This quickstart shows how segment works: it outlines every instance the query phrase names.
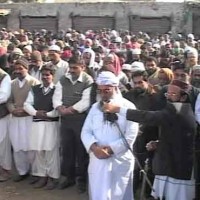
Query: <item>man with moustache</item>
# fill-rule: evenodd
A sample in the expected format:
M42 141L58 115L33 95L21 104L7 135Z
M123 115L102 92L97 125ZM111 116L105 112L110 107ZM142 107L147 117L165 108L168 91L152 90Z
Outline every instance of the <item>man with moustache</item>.
M29 74L40 81L40 82L42 81L41 78L42 78L41 75L41 69L43 65L42 57L40 52L38 51L33 51L32 55L31 53L30 67L29 65L30 71L29 69Z
M159 82L158 76L160 68L158 66L158 62L156 58L152 57L148 57L145 62L145 68L148 74L148 82L153 85L157 85Z
M53 81L53 77L55 73L55 69L51 66L44 65L41 69L42 83L38 85L33 86L24 104L24 108L27 113L33 117L33 121L30 134L29 135L29 145L28 147L30 151L34 151L35 155L31 167L32 168L31 173L34 177L31 183L34 184L34 188L40 188L44 187L49 190L54 189L56 185L56 181L60 175L60 167L59 144L59 133L58 112L53 109L52 98L55 88Z
M11 115L9 127L9 131L11 143L13 148L14 160L18 175L14 177L14 181L18 182L26 178L29 171L30 160L28 156L28 137L32 121L32 117L24 110L23 106L25 101L32 86L39 84L39 81L28 74L29 62L24 58L20 58L15 62L14 67L14 72L17 78L14 79L11 86L11 95L8 101L8 108Z
M47 64L54 65L56 68L56 72L54 78L54 84L55 84L59 81L62 76L68 72L69 68L68 62L65 61L61 59L61 48L57 45L51 45L49 48L49 57L51 61Z
M93 81L92 77L83 71L85 66L82 59L76 59L70 61L69 68L69 72L62 76L60 80L56 85L55 91L53 97L53 104L55 109L60 113L61 117L61 146L62 150L61 175L63 176L58 187L59 189L63 189L74 185L77 179L77 187L79 193L85 192L86 188L87 171L88 157L80 138L81 130L86 116L86 112L90 105L90 96L91 88Z
M129 108L135 109L135 105L123 98L118 88L119 80L111 71L101 71L96 80L97 86L97 91L99 94L99 101L92 105L83 127L81 134L81 138L90 157L88 169L89 181L89 196L91 200L133 200L132 180L133 176L134 158L127 145L124 141L125 138L130 146L132 146L135 140L138 130L138 124L128 121L125 117L121 117L117 115L111 115L109 116L103 112L102 107L104 103L109 101ZM123 138L121 134L125 137Z
M186 91L187 84L179 80L173 80L168 87L167 94L166 92L167 104L163 109L158 111L135 110L123 108L110 103L104 104L104 112L113 113L118 113L123 116L125 116L129 120L150 125L159 126L159 139L157 143L157 146L153 160L153 170L155 177L152 194L155 199L175 200L179 199L184 200L193 200L195 196L195 181L193 176L194 160L194 139L196 131L196 119L190 103L188 101L188 95Z
M148 110L154 111L157 110L161 109L164 105L166 101L161 94L161 93L157 92L154 86L149 83L148 82L148 76L146 71L135 71L132 76L132 80L134 87L128 92L124 95L124 97L133 103L134 103L137 109ZM135 155L143 167L144 167L145 163L145 160L148 158L150 162L149 165L149 173L151 173L151 162L153 154L148 153L146 149L146 145L149 141L158 139L158 128L155 126L140 124L139 131L135 142L133 147ZM136 193L139 186L141 182L140 175L140 169L136 162L134 169L134 193ZM150 188L148 188L146 192L146 197L150 196ZM152 181L153 181L153 177L149 177Z

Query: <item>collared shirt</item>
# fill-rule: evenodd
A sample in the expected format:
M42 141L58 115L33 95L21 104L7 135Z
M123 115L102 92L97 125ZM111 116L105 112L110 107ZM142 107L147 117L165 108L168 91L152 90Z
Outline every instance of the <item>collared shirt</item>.
M44 95L48 94L49 91L52 91L50 90L54 88L54 84L52 83L47 87L46 88L43 84L43 82L40 86L41 89L42 87Z
M32 68L29 73L31 76L37 79L41 82L42 80L41 70L42 66L41 65L37 71L36 71Z
M61 59L60 60L56 65L53 66L56 66L56 71L54 76L54 80L53 81L55 85L58 81L59 81L61 77L67 73L69 69L69 65L68 62L65 61ZM51 62L50 62L51 64L53 63Z
M65 76L65 77L69 79L72 84L74 85L78 82L83 82L83 80L82 73L83 75L82 71L81 73L78 78L79 79L73 80L72 79L72 75L70 73L66 73Z
M3 79L0 84L0 104L1 104L6 102L10 96L11 92L11 80L9 75L6 75Z
M18 77L17 80L20 88L22 88L26 82L26 81L30 81L31 79L31 77L28 73L21 81Z
M72 106L77 112L81 113L85 111L89 108L90 104L90 97L91 87L84 89L83 91L81 100L76 103L73 105ZM62 105L63 105L62 96L62 86L60 82L60 81L56 84L56 88L53 97L53 104L54 108L56 108ZM65 76L70 80L73 85L78 81L83 82L83 78L82 74L83 74L82 72L79 77L76 81L73 81L71 76L68 72ZM91 79L91 85L93 82L91 77Z

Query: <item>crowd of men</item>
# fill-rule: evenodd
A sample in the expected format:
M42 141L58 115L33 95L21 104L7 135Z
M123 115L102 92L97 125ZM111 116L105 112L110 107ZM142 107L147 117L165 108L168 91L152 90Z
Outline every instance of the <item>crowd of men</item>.
M148 164L147 176L152 184L152 188L146 185L143 196L150 199L180 200L189 200L200 199L199 191L200 169L200 134L199 130L200 116L200 41L192 34L185 35L168 33L151 35L141 32L134 34L124 30L119 31L104 29L96 31L90 30L83 33L70 29L55 34L44 29L31 32L23 30L17 31L10 31L3 28L0 32L0 173L0 182L6 181L12 178L16 183L29 177L31 185L35 188L43 188L47 190L68 188L76 184L79 193L85 192L88 187L90 199L95 200L132 200L144 183L140 171ZM13 159L17 174L13 175L12 167Z

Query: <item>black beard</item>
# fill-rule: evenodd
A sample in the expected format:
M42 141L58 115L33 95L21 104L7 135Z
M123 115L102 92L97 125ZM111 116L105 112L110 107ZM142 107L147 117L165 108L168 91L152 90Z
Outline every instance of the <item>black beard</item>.
M149 76L150 76L156 72L156 69L148 69L146 70Z
M146 90L142 88L136 87L138 88L134 88L133 91L135 95L139 95L144 93Z

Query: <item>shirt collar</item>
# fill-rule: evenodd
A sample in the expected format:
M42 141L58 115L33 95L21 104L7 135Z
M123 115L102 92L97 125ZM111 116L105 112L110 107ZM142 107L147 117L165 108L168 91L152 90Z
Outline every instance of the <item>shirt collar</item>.
M43 83L41 83L40 88L48 88L53 89L54 88L54 84L52 82L48 87L44 87Z
M21 80L18 78L17 78L19 82L23 82L31 80L31 76L28 74L23 78L25 79Z
M73 81L72 78L71 74L70 73L66 73L65 76L67 78L72 82L79 82L83 82L83 72L81 72L81 73L76 81Z

